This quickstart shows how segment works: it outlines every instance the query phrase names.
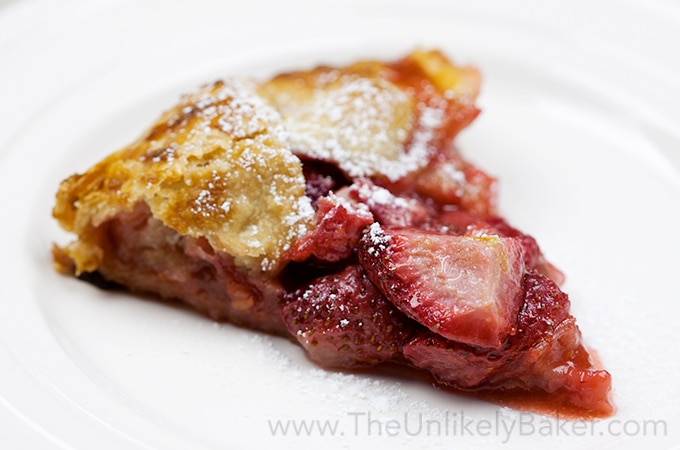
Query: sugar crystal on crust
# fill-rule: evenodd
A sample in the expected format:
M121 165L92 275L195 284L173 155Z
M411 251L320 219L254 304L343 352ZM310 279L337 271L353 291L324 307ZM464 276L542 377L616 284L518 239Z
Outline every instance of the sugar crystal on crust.
M351 177L381 175L395 181L427 163L427 155L420 151L405 152L407 140L411 134L414 123L414 99L409 93L381 77L363 77L358 74L332 69L315 71L303 79L290 84L286 77L275 78L262 86L259 91L281 111L293 150L312 158L334 162Z

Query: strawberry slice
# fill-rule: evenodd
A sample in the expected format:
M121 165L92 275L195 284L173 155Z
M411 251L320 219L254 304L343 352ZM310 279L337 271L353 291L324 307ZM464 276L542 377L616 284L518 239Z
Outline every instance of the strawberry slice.
M397 227L416 226L424 222L428 217L428 211L421 201L411 198L402 197L395 195L385 188L378 186L366 179L358 179L344 191L350 199L366 205L374 216L377 222L387 227Z
M373 365L380 362L400 359L402 346L414 332L416 326L387 300L369 280L360 265L352 265L337 274L327 275L314 280L306 287L287 294L284 299L287 303L282 307L282 317L289 331L305 349L311 359L324 366L345 368L350 367Z
M517 316L522 302L522 278L525 271L522 246L518 239L495 236L474 237L449 235L413 229L401 229L383 230L378 223L373 223L364 234L359 249L359 260L370 278L389 300L408 316L446 338L477 347L499 348L507 336L515 333Z
M454 204L481 216L494 214L496 209L496 179L495 179L458 156L454 158L436 159L423 169L415 181L415 189L419 194L427 196L442 204Z
M301 262L313 257L320 261L331 262L337 262L350 256L357 244L364 229L374 221L373 216L365 205L355 203L331 193L327 196L318 199L316 217L316 224L315 228L297 240L284 256L286 260Z
M498 217L490 217L485 219L483 224L478 224L469 228L466 234L473 235L487 233L490 228L492 234L509 237L515 237L519 239L524 249L525 266L531 271L536 271L546 276L554 281L559 285L563 284L565 280L564 274L547 260L541 251L535 239L531 236L524 233L508 224L505 219Z
M550 278L559 285L563 284L565 280L564 274L547 260L541 251L535 239L510 225L505 219L497 216L492 216L480 218L465 211L455 210L444 212L437 217L436 223L441 226L445 226L449 234L462 234L470 236L499 235L497 236L518 238L523 247L526 271L536 271Z

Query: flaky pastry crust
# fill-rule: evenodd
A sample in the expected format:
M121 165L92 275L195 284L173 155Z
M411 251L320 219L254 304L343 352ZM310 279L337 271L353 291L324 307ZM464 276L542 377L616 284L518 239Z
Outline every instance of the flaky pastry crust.
M306 195L301 162L290 150L279 113L261 99L250 82L228 79L202 87L195 93L185 96L178 105L166 112L144 136L131 145L111 155L84 173L71 176L60 185L53 213L63 228L76 234L79 239L64 249L72 260L77 274L97 270L104 256L101 248L93 237L96 228L121 213L131 211L140 203L146 204L155 218L179 234L206 239L215 251L233 256L239 266L276 272L282 253L310 228L313 211Z

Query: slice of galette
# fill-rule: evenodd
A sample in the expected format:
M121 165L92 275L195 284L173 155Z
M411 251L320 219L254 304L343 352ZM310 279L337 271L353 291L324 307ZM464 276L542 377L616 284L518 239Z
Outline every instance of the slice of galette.
M228 78L199 88L164 114L139 140L61 184L53 213L63 228L76 234L76 241L52 251L58 270L89 280L123 285L131 290L184 301L211 318L293 337L313 360L326 367L357 368L390 361L426 370L441 385L505 403L518 398L534 400L523 407L541 406L548 413L565 412L586 418L612 414L610 374L596 367L569 312L569 298L559 288L564 276L544 258L535 240L496 215L496 180L464 159L452 142L459 131L471 123L479 112L475 104L481 78L475 68L455 66L438 51L416 51L395 62L363 61L340 68L326 67L280 75L264 82Z

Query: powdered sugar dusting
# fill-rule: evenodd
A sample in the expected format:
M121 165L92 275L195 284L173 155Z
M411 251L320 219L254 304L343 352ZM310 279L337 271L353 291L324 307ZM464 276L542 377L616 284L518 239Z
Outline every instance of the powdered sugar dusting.
M282 113L286 127L289 131L292 148L297 152L316 158L334 162L351 177L382 175L394 181L426 164L429 148L425 140L432 134L427 131L436 127L441 117L433 110L428 109L421 114L422 118L416 122L415 101L410 93L381 78L368 78L332 70L317 74L312 87L299 88L304 92L299 95L275 95L270 99ZM406 147L410 137L413 132L418 132L413 141L415 145Z
M412 164L420 162L418 167L422 167L428 162L429 156L434 150L431 143L436 131L441 125L444 118L444 104L440 107L427 106L422 104L418 106L420 111L418 123L414 131L412 140L408 155L409 159L413 160Z
M323 414L334 414L339 411L344 412L353 411L358 408L369 409L374 413L389 413L398 407L425 409L429 407L425 401L411 399L398 382L384 382L372 376L364 376L330 371L319 368L296 364L291 358L276 348L270 336L255 334L248 337L249 348L254 349L254 356L257 363L270 367L276 366L278 371L285 373L288 378L301 380L296 385L297 390L296 395L300 395L308 401L313 401L315 408L320 408Z
M370 225L367 231L367 235L370 241L371 245L367 250L368 253L373 256L381 252L384 252L387 248L391 239L391 237L385 234L384 231L378 222L374 222L374 223Z
M387 227L403 227L412 226L424 217L427 213L422 205L416 199L402 197L394 194L387 189L377 185L367 179L358 179L349 187L345 191L348 196L360 204L366 206L378 222Z
M215 201L212 197L211 191L207 190L201 190L196 198L190 208L193 213L205 217L209 217L216 210Z
M353 184L350 189L357 196L360 201L365 202L369 208L374 208L380 206L388 206L394 208L408 209L411 205L407 200L401 197L397 197L387 189L376 185L367 180L362 180Z
M356 215L360 217L367 218L372 220L373 216L370 211L369 206L365 203L359 202L355 202L351 201L342 195L337 195L331 191L327 197L330 202L342 207L352 215Z
M255 84L247 80L235 79L230 79L225 82L216 82L217 89L201 91L193 106L188 106L183 109L184 114L198 113L210 126L219 128L236 140L251 138L263 133L269 133L279 142L287 142L288 135L281 121L280 114L255 93ZM206 132L210 130L206 127L195 127L196 132Z
M453 182L457 183L462 184L466 182L466 177L464 172L458 167L461 163L451 162L446 162L441 165L441 167L444 172Z

